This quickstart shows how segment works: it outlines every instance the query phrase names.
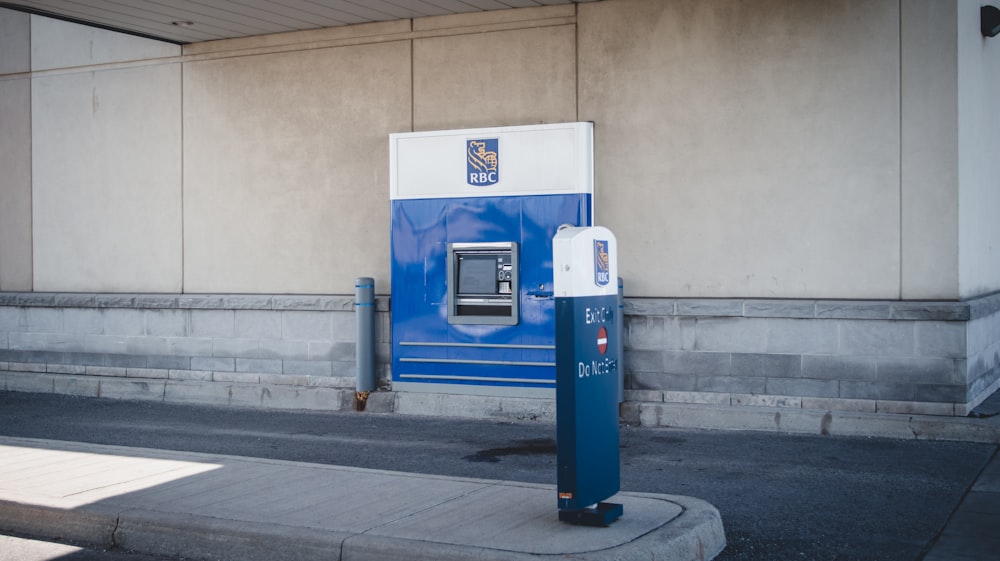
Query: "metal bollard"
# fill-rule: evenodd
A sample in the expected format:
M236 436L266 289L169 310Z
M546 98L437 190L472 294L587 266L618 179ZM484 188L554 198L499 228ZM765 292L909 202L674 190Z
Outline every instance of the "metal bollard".
M356 366L357 370L356 383L356 410L363 410L369 393L375 389L375 341L374 318L375 307L374 288L374 279L370 277L358 277L356 281L356 297L355 301L356 323Z

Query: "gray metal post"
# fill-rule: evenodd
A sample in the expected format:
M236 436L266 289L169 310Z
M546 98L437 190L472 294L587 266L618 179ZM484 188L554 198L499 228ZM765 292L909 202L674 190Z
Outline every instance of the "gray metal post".
M624 327L624 308L623 285L623 278L617 277L617 309L618 313L616 319L618 323L617 327L618 339L618 358L619 362L617 370L618 374L618 404L624 403L624 381L625 377L624 356L624 340L625 336Z
M359 394L369 392L375 390L375 341L374 318L375 307L374 288L374 279L370 277L358 277L356 281L356 298L355 302L356 322L356 365L357 369L356 384L356 389Z

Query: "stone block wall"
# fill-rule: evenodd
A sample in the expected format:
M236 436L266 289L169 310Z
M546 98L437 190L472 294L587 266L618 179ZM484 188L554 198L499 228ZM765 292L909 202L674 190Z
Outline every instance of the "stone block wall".
M0 293L0 371L3 389L199 403L317 409L341 409L351 403L355 381L356 332L353 297L336 296ZM386 381L389 346L387 303L380 300L376 317L378 378Z
M626 400L639 407L673 404L910 414L965 415L1000 386L1000 293L964 302L937 302L626 298L625 341ZM351 296L0 293L0 390L50 392L101 397L295 409L348 409L353 403L355 381L355 318ZM372 401L378 410L438 414L457 405L449 398L380 392ZM383 389L389 387L390 345L388 297L377 300L377 376ZM491 417L490 407L516 409L521 418L550 417L553 400L494 399L476 410Z
M963 302L860 301L699 299L626 299L626 399L630 401L763 406L829 410L950 415L965 415L1000 385L1000 296L996 295Z
M972 300L970 312L971 318L968 324L968 353L967 358L968 368L966 381L971 395L991 394L1000 384L1000 297Z

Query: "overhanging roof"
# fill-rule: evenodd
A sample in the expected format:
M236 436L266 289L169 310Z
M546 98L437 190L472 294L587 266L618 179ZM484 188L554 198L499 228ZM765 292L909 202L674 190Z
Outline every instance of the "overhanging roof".
M187 43L402 19L592 1L588 0L70 0L3 0L0 7L35 13L176 43Z

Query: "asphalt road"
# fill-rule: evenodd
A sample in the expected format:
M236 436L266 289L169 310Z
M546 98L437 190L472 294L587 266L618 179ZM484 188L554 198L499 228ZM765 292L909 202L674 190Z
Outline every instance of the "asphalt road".
M718 560L920 561L972 483L998 449L995 445L955 442L938 442L641 428L621 426L622 490L687 495L705 499L720 509L729 544ZM0 392L0 434L4 435L269 458L445 475L555 484L555 426L546 423L477 421L358 413L283 412L116 401L40 394Z

